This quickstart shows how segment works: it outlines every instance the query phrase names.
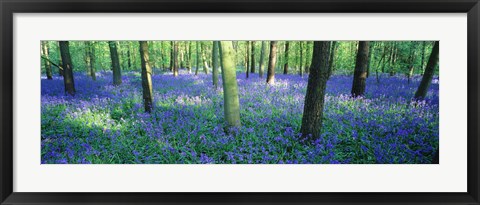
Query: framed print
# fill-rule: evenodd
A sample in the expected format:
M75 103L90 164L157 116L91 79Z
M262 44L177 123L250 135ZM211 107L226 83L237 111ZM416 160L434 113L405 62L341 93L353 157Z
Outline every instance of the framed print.
M332 203L479 204L478 173L478 68L478 1L352 1L235 1L116 1L5 1L1 2L2 123L1 136L1 204L79 204L146 203L169 204L224 203L264 204L271 203L301 204Z

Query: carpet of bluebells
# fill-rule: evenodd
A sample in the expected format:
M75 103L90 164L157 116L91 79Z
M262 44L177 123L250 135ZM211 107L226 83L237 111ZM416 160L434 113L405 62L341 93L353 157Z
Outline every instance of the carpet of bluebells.
M284 163L303 164L327 164L344 163L381 164L400 163L407 164L430 163L439 142L439 79L434 77L425 101L412 104L411 99L422 77L416 76L410 84L405 77L381 76L379 84L373 76L367 79L366 96L359 98L350 98L352 76L334 76L328 81L323 125L321 138L313 142L301 142L299 133L308 76L276 74L276 85L270 86L265 85L265 79L253 73L247 80L244 73L237 73L242 127L225 135L223 109L223 90L212 88L211 74L189 74L183 71L179 77L173 77L171 73L156 72L153 76L154 110L151 114L144 113L140 72L123 73L121 86L112 86L112 72L97 72L97 82L82 73L75 73L76 97L65 96L62 77L48 80L42 75L41 88L41 160L43 164L79 163L112 164L186 164L208 163L229 164L237 163L248 164L280 164Z

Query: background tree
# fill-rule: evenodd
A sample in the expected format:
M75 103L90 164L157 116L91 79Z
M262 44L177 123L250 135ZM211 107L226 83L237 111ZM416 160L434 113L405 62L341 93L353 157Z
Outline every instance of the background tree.
M331 46L330 52L329 63L328 73L329 77L332 75L334 68L335 60L335 56L337 48L337 41L332 41ZM312 60L313 62L313 59Z
M262 41L261 44L261 51L259 63L259 77L262 78L263 78L264 70L264 58L266 45L265 41Z
M95 58L94 49L91 42L90 41L86 41L84 42L85 50L85 59L87 67L87 72L93 80L96 80L95 67Z
M285 56L284 63L285 61L284 65L283 74L288 74L288 64L289 58L288 60L289 56L289 41L286 41L285 46Z
M251 68L251 73L255 73L255 41L251 41L251 64L250 62Z
M206 49L206 42L202 42L201 44L202 52L201 51L202 58L204 65L204 70L205 74L209 74L208 73L209 68L206 55L207 50Z
M366 84L367 66L368 62L369 48L369 42L367 41L360 41L358 47L357 57L355 68L353 81L352 86L351 94L355 97L364 95Z
M267 81L266 79L267 84L274 84L275 78L275 69L277 57L276 55L277 53L277 41L271 41L270 46L270 51L268 68L267 73Z
M221 45L222 59L222 78L224 93L224 109L225 119L227 124L227 128L236 127L241 126L240 115L239 107L240 107L238 95L238 88L236 76L236 72L234 58L234 53L233 46L231 41L223 41L219 44Z
M213 80L213 84L216 89L218 86L218 63L219 45L219 41L214 41L213 43L212 56L212 60L213 72L212 70L213 75L212 76Z
M90 64L91 65L90 70L90 75L93 80L96 80L96 65L95 48L95 42L91 42L89 45Z
M249 77L249 75L250 61L251 63L250 58L250 47L251 43L252 42L248 41L245 44L246 48L245 46L245 72L247 80Z
M198 75L198 71L200 66L200 59L199 59L200 57L199 52L200 54L199 45L200 41L196 41L196 64L195 75Z
M152 82L151 78L152 74L152 69L149 63L149 59L148 44L146 41L139 41L139 47L141 60L141 64L142 72L141 71L142 85L143 94L144 106L145 112L151 113L150 112L152 111L153 107L153 103Z
M439 41L435 41L426 68L420 84L415 94L414 99L417 100L421 100L425 98L432 80L435 70L436 65L437 67L439 56Z
M299 61L299 75L302 76L303 76L303 48L304 50L303 46L303 42L301 40L299 43L299 54L300 52Z
M178 71L179 66L178 57L178 42L176 41L172 41L173 48L172 49L172 56L173 74L174 76L178 76L179 72Z
M307 92L305 98L304 110L303 112L301 129L302 137L307 140L314 140L320 138L322 124L324 100L326 85L328 78L328 66L330 42L326 41L315 41L313 49L312 64L310 68L307 87Z
M48 80L52 80L52 69L50 61L44 59L44 64L46 71L47 78ZM41 41L42 49L43 56L48 59L49 57L49 50L48 41Z
M117 50L116 42L112 41L110 41L108 42L109 46L111 59L113 75L113 84L115 85L119 85L122 83L121 74L120 64L118 55Z
M74 96L76 92L75 89L73 73L73 67L70 54L69 46L69 42L67 41L59 41L59 44L62 62L63 72L64 83L65 89L65 93Z

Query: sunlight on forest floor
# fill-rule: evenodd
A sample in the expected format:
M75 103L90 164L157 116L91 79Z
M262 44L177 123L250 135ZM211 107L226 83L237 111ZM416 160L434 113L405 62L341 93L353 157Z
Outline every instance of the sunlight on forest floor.
M191 163L218 163L222 164L241 163L410 163L430 163L434 150L438 147L439 125L439 89L438 78L434 79L425 101L414 105L410 103L421 77L415 77L410 84L406 78L382 76L378 85L374 75L367 79L366 93L364 98L350 98L352 76L333 76L328 80L322 137L314 143L300 143L299 133L308 76L275 74L275 86L267 86L264 78L259 78L258 74L251 74L247 80L244 73L237 73L242 127L227 136L224 132L223 99L223 88L213 89L211 75L201 74L194 76L183 71L177 78L170 73L152 75L155 110L150 114L144 114L140 73L133 72L123 73L121 86L112 86L111 73L97 73L97 81L92 80L83 73L75 73L76 97L65 96L62 77L47 80L42 77L41 97L42 149L42 163L97 163L101 164L122 163L178 164Z

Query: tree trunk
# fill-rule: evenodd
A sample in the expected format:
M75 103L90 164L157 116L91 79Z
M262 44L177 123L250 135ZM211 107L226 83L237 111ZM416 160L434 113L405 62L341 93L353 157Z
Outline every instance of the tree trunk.
M112 41L107 42L109 43L110 54L112 63L113 79L113 84L116 85L120 85L122 82L121 76L121 72L119 60L117 50L116 42Z
M262 78L263 78L264 70L263 71L264 65L263 66L264 62L265 52L266 45L265 41L262 41L261 46L261 51L259 63L259 77Z
M369 49L367 64L367 73L366 78L368 78L370 74L370 68L372 56L374 50L373 50L375 43L376 42L370 42Z
M59 41L59 44L62 62L63 72L64 81L65 93L74 96L76 92L75 90L73 72L73 65L71 59L69 48L69 42L67 41Z
M255 41L251 41L251 65L250 63L251 67L251 73L255 73Z
M207 52L205 43L207 42L203 42L201 45L202 51L201 53L204 65L204 70L205 74L209 74L208 73L209 68L207 60L206 53Z
M179 66L178 57L178 43L177 41L173 41L173 56L172 54L173 73L174 76L178 76L179 75L178 70Z
M181 48L179 52L178 46L179 48L180 46L178 45L177 48L177 53L178 51L180 56L179 57L180 67L178 68L185 68L185 50L181 50ZM176 44L180 44L182 42L176 42L178 43Z
M286 41L285 50L285 57L284 62L285 60L284 66L284 70L283 74L288 74L288 66L289 50L289 41Z
M48 80L52 80L53 79L52 74L52 67L50 62L46 60L44 60L44 64L46 71L46 75ZM49 52L48 41L42 41L42 48L43 54L48 60L49 56Z
M143 94L144 106L145 112L149 113L152 111L153 107L153 103L152 82L151 78L152 74L152 69L149 63L149 58L148 43L145 41L139 41L142 73L141 71L142 85Z
M268 68L267 73L267 78L266 82L271 85L274 84L275 78L275 72L277 49L277 41L271 41L270 46L270 51Z
M328 78L328 66L330 42L328 41L315 41L312 56L312 64L310 68L307 87L307 92L305 98L304 110L303 112L301 130L302 136L305 140L312 141L319 139L321 132L323 113L325 91Z
M231 41L223 41L220 43L222 55L222 78L224 93L224 112L227 128L237 127L241 127L240 115L239 106L240 108L238 93L238 88L236 76L236 71L235 67L233 46Z
M61 54L60 45L58 48L60 52L59 51L59 55L58 57L59 61L58 65L64 66L63 65ZM63 76L64 74L64 70L62 68L58 67L58 69L59 73L58 71L59 76Z
M414 70L414 65L416 57L415 53L416 47L416 42L413 42L411 46L410 44L410 49L409 56L407 62L408 63L407 66L408 74L407 72L408 80L408 84L410 84L412 76L413 76Z
M414 99L417 100L423 100L426 96L429 87L435 71L435 67L437 66L439 57L439 41L435 41L428 62L426 66L425 71L420 84L415 94Z
M250 62L249 56L250 58L250 48L249 46L251 42L250 41L246 41L246 46L245 50L246 48L245 57L245 71L246 77L248 80L249 76L249 72Z
M301 40L299 43L300 51L299 49L300 55L299 70L299 75L302 76L303 76L303 44Z
M329 59L328 76L330 77L332 75L334 68L335 59L335 55L337 48L337 41L333 41L331 44L330 54ZM312 58L312 63L313 61L313 56Z
M212 60L213 72L212 70L213 76L212 74L214 88L217 88L218 86L218 63L219 45L219 41L214 41L213 43L212 56Z
M423 41L422 44L422 49L421 60L421 64L420 68L423 72L424 70L424 63L425 53L426 41Z
M171 41L171 45L170 60L170 70L173 74L174 70L175 59L174 61L175 58L174 55L175 55L174 50L175 44L174 46L174 41Z
M366 79L367 69L369 50L369 42L367 41L360 41L359 44L357 54L355 67L354 76L351 93L353 97L361 96L364 95L366 84Z
M199 61L200 63L199 59L200 57L199 52L200 54L199 47L199 43L201 42L197 41L196 44L196 64L195 75L198 75L199 67L200 64Z
M90 75L91 77L95 82L96 78L96 66L95 49L95 42L91 42L90 45L90 49L89 47L90 53L89 51L90 57L90 62L91 66Z
M192 45L191 41L188 42L187 57L187 64L188 72L191 73L192 63Z
M129 70L133 69L131 67L132 65L131 66L131 61L130 46L131 48L130 42L128 42L127 55L127 60L128 70Z

